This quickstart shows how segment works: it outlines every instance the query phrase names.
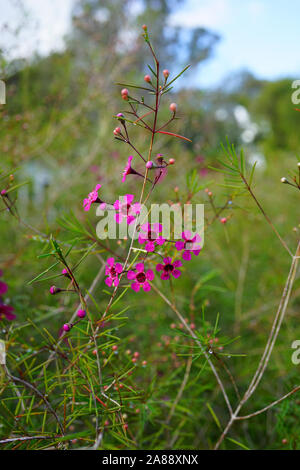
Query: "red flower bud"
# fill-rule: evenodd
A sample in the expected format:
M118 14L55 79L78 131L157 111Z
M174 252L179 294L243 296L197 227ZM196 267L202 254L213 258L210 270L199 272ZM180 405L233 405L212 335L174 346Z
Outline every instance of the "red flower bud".
M151 81L151 79L150 75L145 75L144 77L144 81L150 83Z
M175 159L174 158L170 158L169 161L169 165L173 165L175 163Z
M170 74L168 70L166 68L164 71L163 69L163 74L166 79L168 78Z
M115 136L116 135L122 134L121 133L121 128L120 127L116 127L113 132Z
M177 107L176 103L171 103L169 107L172 112L175 113L177 109Z

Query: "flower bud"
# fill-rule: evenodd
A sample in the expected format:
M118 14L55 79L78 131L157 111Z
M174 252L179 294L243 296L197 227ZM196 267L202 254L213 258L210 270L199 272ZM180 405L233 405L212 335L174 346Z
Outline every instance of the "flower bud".
M1 191L1 196L6 196L7 191L4 189Z
M146 164L146 168L149 169L151 169L153 166L153 161L148 161Z
M171 103L169 107L170 110L174 113L176 112L177 108L177 104L175 103Z
M82 319L86 316L86 311L81 309L79 311L78 309L77 316Z
M66 332L69 332L71 330L72 326L68 324L64 324L63 326L63 330Z
M225 217L223 218L221 218L220 221L222 224L226 224L227 220L227 218Z
M282 177L280 181L282 182L280 183L287 184L288 184L288 180L284 177L283 178Z
M51 295L54 295L60 292L61 292L62 289L59 288L55 286L51 286L49 290Z
M116 127L113 132L116 137L118 135L121 134L121 128L120 127Z
M150 75L145 75L144 77L144 81L148 83L151 83L151 79Z
M175 163L175 159L174 158L170 158L169 161L169 165L173 165Z
M124 119L125 117L123 113L119 113L118 112L117 117L122 124L126 124L125 123Z
M145 32L147 29L147 25L144 24L142 27L142 28Z
M166 68L164 71L163 69L163 74L166 80L168 78L170 74L168 70Z
M125 89L122 89L121 93L122 99L127 101L128 99L128 93L129 95L128 89L124 88Z
M68 270L65 268L63 269L61 274L66 277L71 279L71 275L70 277Z

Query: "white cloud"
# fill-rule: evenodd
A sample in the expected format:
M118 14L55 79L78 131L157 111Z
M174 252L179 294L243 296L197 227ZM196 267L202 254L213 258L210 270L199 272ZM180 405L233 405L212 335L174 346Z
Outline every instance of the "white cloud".
M169 24L172 26L180 26L189 28L200 27L217 28L229 18L230 8L230 2L227 0L193 0L184 5L184 7L172 14L169 20Z

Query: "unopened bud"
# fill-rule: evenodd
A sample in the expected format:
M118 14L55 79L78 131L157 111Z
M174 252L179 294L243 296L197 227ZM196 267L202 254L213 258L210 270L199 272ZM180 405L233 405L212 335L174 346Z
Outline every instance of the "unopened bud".
M62 291L63 290L55 286L51 286L49 290L51 295L54 295Z
M120 134L121 134L121 128L120 127L116 127L113 132L115 136L116 134L116 136Z
M142 27L142 28L145 32L147 29L147 25L144 24Z
M146 168L149 169L151 169L153 165L153 161L148 161L146 164Z
M1 196L6 196L7 191L4 189L1 191Z
M221 218L220 221L222 224L226 224L227 220L227 218L225 217L223 218Z
M82 309L78 310L77 315L78 317L82 319L83 318L86 316L86 311L84 310L80 310Z
M282 182L280 183L287 184L288 184L288 180L284 177L283 178L282 177L280 181Z
M144 77L144 81L148 83L152 82L151 81L151 79L150 75L145 75Z
M67 269L65 267L62 271L62 275L66 277L71 278Z
M66 332L69 332L71 330L72 326L68 324L64 324L63 326L63 330Z
M174 113L176 112L177 108L177 104L175 103L171 103L169 107L170 110Z
M170 158L169 161L169 165L173 165L175 163L175 159L174 158Z
M117 117L121 123L125 124L123 123L125 122L124 119L125 117L123 113L119 113L118 112Z
M166 80L168 78L170 74L168 70L166 68L164 71L163 69L163 74Z

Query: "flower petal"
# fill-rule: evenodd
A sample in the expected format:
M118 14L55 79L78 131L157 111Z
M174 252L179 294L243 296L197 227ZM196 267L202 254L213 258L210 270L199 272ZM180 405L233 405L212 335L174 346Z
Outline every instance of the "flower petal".
M182 266L182 264L181 260L176 260L175 262L174 260L173 266L176 268Z
M127 277L129 280L132 280L136 278L136 274L135 271L131 271L133 270L129 271L128 270Z
M152 281L154 278L154 273L150 268L148 271L147 269L146 276L147 280L148 280Z
M153 252L155 250L155 246L154 242L150 241L145 245L145 250L148 252Z
M190 261L191 259L191 251L185 250L182 256L182 258L186 261Z
M138 272L144 272L144 263L137 263L135 267Z
M176 269L172 271L172 275L176 278L180 277L181 275L181 271L180 271Z
M192 236L191 232L188 230L184 231L182 234L182 238L186 240L191 240Z
M175 244L175 248L179 251L183 250L184 249L185 243L182 241L177 241Z
M140 284L137 282L135 282L131 284L131 288L135 291L138 292L140 289Z
M107 284L110 288L112 286L112 282L113 282L112 278L109 277L105 279L106 286Z
M142 286L144 291L147 292L151 290L151 286L146 280Z
M124 197L124 202L127 204L131 204L134 199L134 195L130 194L126 194Z
M115 268L115 269L118 274L122 272L123 268L122 264L118 263L116 263Z
M164 280L168 280L170 278L170 274L166 272L163 272L161 275L161 279Z

